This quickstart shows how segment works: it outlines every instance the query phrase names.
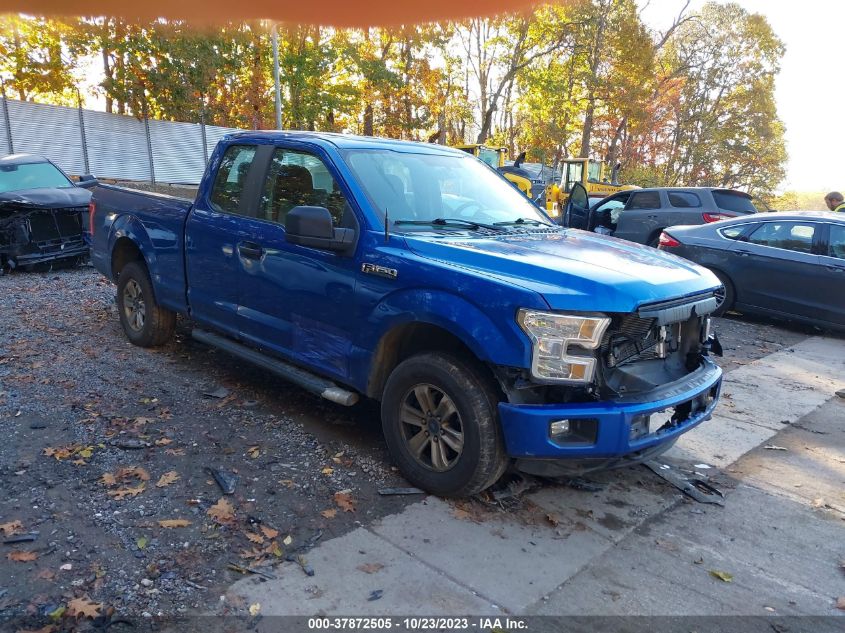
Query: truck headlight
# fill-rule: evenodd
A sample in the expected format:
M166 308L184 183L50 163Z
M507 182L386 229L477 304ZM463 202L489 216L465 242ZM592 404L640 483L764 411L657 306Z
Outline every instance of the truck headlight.
M522 330L528 335L532 342L531 376L540 381L550 382L588 384L593 381L597 361L594 356L573 354L569 347L577 346L584 350L593 350L599 347L603 336L611 320L605 317L586 317L521 309L518 313L517 320Z

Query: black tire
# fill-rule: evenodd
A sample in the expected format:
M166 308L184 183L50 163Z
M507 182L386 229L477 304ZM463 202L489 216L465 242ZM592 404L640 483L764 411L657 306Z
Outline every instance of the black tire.
M142 262L134 261L127 264L120 272L117 285L117 303L121 324L127 337L133 344L143 347L154 347L162 345L172 338L175 330L176 313L162 307L157 303L146 266Z
M722 316L732 309L735 302L735 289L733 284L729 278L723 273L721 271L710 269L713 274L719 279L724 289L723 294L721 294L721 302L713 313L714 316L722 317ZM719 294L717 292L717 298L719 298Z
M473 495L494 484L504 472L508 463L497 415L498 399L489 381L469 363L443 353L424 353L412 357L399 364L389 376L383 394L381 412L383 432L389 449L404 476L415 485L436 495L460 497ZM417 393L423 394L431 406L430 417L425 417L426 408ZM407 422L410 411L424 413L412 423ZM412 452L413 445L422 446L416 458ZM422 442L413 442L418 437L423 438ZM462 449L456 453L455 445Z

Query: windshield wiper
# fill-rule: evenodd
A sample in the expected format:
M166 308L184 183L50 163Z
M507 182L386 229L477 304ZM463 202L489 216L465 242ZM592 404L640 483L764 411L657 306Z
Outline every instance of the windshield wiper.
M398 220L394 221L394 225L420 225L449 226L464 226L474 228L481 228L494 231L504 231L502 227L495 225L457 218L436 218L432 220Z
M533 219L522 217L512 221L498 222L495 223L495 226L501 226L522 225L527 224L549 226L553 226L548 223Z

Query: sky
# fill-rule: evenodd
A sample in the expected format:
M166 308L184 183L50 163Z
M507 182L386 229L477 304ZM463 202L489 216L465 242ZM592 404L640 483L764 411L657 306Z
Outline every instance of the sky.
M845 78L842 71L845 46L845 2L838 0L733 0L746 10L766 16L773 29L787 47L776 87L776 101L779 115L786 127L786 137L789 160L786 179L781 186L781 190L816 191L845 190L845 120ZM641 6L646 5L642 15L648 25L659 30L665 30L683 5L685 0L638 0ZM693 0L691 10L699 8L705 0Z

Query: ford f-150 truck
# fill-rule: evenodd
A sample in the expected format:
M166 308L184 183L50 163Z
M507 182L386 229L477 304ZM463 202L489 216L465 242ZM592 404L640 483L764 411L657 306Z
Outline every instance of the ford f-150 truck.
M296 132L246 132L228 135L216 147L194 201L101 185L94 189L90 221L93 264L116 283L120 321L129 340L140 346L160 346L173 336L177 313L191 319L194 338L254 363L336 403L352 406L361 396L380 401L383 430L391 454L408 480L436 495L471 495L493 484L510 464L525 472L552 476L635 463L670 448L678 436L709 418L720 394L721 370L710 358L710 319L720 282L707 270L655 249L559 226L485 164L463 152L441 146L343 135Z

